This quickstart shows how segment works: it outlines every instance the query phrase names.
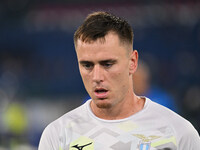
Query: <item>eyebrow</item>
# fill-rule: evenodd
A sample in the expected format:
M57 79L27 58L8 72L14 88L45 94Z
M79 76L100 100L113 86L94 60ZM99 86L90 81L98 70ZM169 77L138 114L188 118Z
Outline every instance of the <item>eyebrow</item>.
M88 61L81 61L78 63L83 64L92 64L92 62Z
M116 63L118 61L114 59L107 59L109 60L103 60L99 62L101 63Z
M116 63L118 61L114 59L106 59L108 60L103 60L99 61L100 64L105 63ZM78 63L82 64L93 64L93 62L89 61L88 61L83 60Z

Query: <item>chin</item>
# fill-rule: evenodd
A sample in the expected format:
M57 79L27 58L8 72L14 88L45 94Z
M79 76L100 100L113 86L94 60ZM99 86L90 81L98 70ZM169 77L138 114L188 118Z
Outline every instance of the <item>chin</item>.
M110 103L100 102L101 103L97 102L96 105L98 108L104 109L108 109L112 107L112 105Z

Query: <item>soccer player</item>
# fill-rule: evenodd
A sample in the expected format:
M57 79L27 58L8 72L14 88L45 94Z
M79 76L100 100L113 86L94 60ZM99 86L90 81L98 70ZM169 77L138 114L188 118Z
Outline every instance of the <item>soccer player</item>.
M198 134L191 123L172 111L150 100L149 98L137 96L133 91L133 85L132 76L136 71L138 63L138 52L133 49L133 32L130 25L124 20L116 16L106 12L95 12L88 15L83 24L77 30L74 35L74 42L78 60L80 73L85 87L91 98L91 99L79 107L67 113L47 126L42 134L39 146L39 150L165 150L197 150L200 146L200 139Z

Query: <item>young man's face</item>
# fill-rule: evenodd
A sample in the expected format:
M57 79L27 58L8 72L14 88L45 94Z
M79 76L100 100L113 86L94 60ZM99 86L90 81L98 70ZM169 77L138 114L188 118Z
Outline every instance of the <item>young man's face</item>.
M127 47L120 43L119 39L117 34L110 32L105 37L105 42L100 39L96 41L90 42L85 43L80 40L77 41L77 45L76 49L78 60L80 72L82 78L86 89L92 99L92 105L97 108L111 108L116 105L121 103L125 99L127 98L130 92L132 92L132 83L131 74L135 71L134 67L137 63L137 51L132 52L127 50Z

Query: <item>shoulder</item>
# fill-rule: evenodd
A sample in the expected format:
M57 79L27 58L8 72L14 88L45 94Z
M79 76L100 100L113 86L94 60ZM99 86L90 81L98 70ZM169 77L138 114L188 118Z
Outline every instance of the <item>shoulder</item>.
M177 120L185 122L188 120L185 119L177 113L166 107L151 100L147 98L149 108L148 110L152 113L158 117L162 117L159 119L163 118L162 119L170 121L171 123L178 122L175 120L179 119Z
M82 118L81 117L85 112L86 114L86 105L87 105L86 103L82 105L73 110L70 111L59 118L52 122L48 125L47 126L44 130L41 137L39 146L39 150L45 150L47 149L52 150L57 149L60 145L60 140L63 141L59 138L64 137L62 134L65 134L66 127L72 122L78 118Z
M161 105L150 100L149 101L149 110L152 114L153 112L154 117L158 117L160 121L165 122L165 124L170 126L173 130L175 134L179 147L183 147L183 145L189 149L193 150L192 147L188 147L188 146L192 146L197 147L195 146L200 145L200 139L198 133L191 123L187 120L175 112Z
M177 113L173 111L168 108L150 100L151 99L147 99L149 100L149 110L154 116L159 118L160 120L165 122L170 125L174 128L177 132L181 127L184 128L190 129L190 127L193 127L190 122Z
M54 128L55 130L59 130L62 126L66 126L69 122L73 121L79 118L83 118L87 113L87 108L88 102L85 103L78 107L66 113L51 123L45 128L52 128L50 129Z

